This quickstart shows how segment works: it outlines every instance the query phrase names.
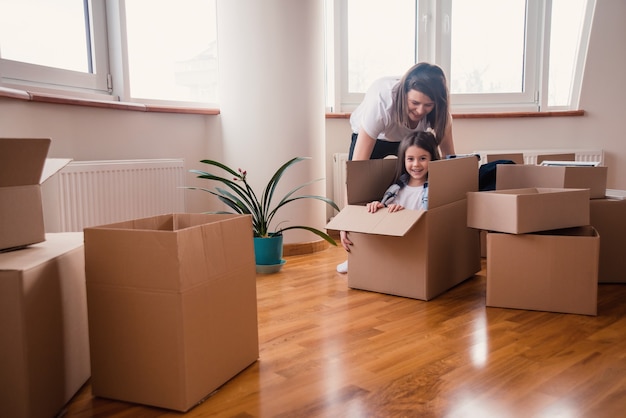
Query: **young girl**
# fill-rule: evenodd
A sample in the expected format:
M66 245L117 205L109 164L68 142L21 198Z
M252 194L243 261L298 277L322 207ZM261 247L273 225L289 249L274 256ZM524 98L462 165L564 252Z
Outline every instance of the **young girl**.
M428 210L428 162L440 159L436 137L429 131L413 133L402 140L399 147L397 167L394 183L389 187L380 201L375 201L367 204L368 212L373 213L384 207L388 208L389 212L396 212L403 209Z

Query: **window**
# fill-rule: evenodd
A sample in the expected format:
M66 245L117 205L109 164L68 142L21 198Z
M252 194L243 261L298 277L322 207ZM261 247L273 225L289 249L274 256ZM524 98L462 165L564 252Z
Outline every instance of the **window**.
M49 91L61 91L65 94L129 101L161 101L212 104L217 103L216 0L187 0L183 2L172 0L54 0L0 0L0 82L3 86Z
M108 93L107 78L109 64L106 47L106 25L104 1L57 0L53 2L42 0L0 0L0 79L5 86L35 86L68 89L78 92L95 93Z
M335 37L332 41L334 57L345 57L335 69L335 96L329 96L328 105L337 111L351 111L359 104L366 89L373 80L383 75L400 75L415 62L425 61L440 64L448 77L453 111L469 112L534 111L577 108L594 0L444 0L335 0L335 6Z
M173 0L131 0L125 2L125 27L129 83L128 87L130 99L175 101L186 102L217 103L217 40L215 13L215 0L186 0L182 2Z

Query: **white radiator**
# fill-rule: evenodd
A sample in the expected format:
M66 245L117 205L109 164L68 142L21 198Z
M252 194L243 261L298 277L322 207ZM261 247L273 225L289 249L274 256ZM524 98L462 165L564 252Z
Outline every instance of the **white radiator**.
M537 163L537 157L541 155L562 154L575 154L575 161L581 161L594 162L599 161L602 167L604 164L604 154L602 149L519 149L515 150L481 150L472 152L480 155L481 159L480 163L483 164L487 162L487 155L502 154L509 154L522 153L524 158L524 163L533 165ZM335 153L333 157L333 198L339 207L343 208L345 204L346 169L347 153Z
M472 152L481 156L481 164L487 163L487 155L502 154L517 154L522 153L524 158L524 163L533 165L537 164L537 157L541 155L562 154L575 154L575 161L599 162L602 167L604 164L604 154L602 149L519 149L515 150L480 150Z
M346 203L346 162L348 159L348 153L335 153L333 156L333 199L339 208L342 209Z
M147 159L143 160L75 161L71 162L42 185L42 196L46 232L74 232L81 231L86 227L169 213L180 213L185 211L184 194L185 168L183 159Z

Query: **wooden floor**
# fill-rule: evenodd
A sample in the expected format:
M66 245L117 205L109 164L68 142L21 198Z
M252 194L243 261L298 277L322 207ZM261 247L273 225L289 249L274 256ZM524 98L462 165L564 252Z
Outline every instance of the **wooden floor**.
M345 259L342 248L331 248L314 254L287 257L287 263L279 274L258 275L259 359L186 414L92 397L88 382L67 407L64 417L479 417L483 418L532 417L626 417L626 285L599 285L598 317L485 307L485 270L430 302L349 289L346 276L335 272L335 265Z

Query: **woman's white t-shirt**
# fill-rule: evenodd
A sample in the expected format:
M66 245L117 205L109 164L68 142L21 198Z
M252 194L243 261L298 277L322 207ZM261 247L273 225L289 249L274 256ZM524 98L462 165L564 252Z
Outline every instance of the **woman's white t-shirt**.
M425 191L424 186L411 186L407 185L398 191L398 193L393 202L394 204L398 204L402 206L406 209L411 209L418 210L420 209L427 210L427 208L423 207L424 195Z
M429 126L426 117L422 118L415 129L411 129L395 122L393 106L392 91L395 85L399 83L400 78L396 77L385 77L377 80L372 84L366 93L364 99L358 107L351 114L350 120L352 132L358 134L361 128L371 137L392 142L399 142L405 137L413 132L426 131Z

